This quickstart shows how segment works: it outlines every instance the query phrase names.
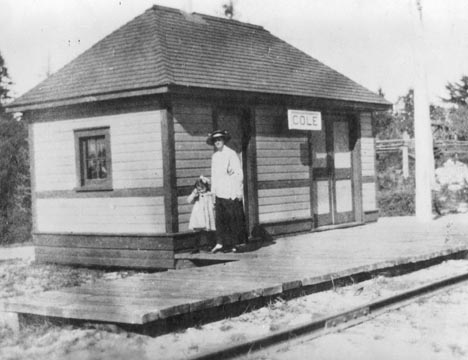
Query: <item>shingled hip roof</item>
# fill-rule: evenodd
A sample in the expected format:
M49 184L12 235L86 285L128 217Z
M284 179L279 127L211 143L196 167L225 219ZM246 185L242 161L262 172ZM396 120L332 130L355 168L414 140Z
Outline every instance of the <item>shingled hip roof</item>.
M73 100L78 103L95 96L147 89L155 89L170 85L300 96L359 102L388 106L388 101L271 34L261 27L226 19L197 14L188 14L179 10L158 6L154 6L107 36L40 84L10 104L11 108L50 103L65 100Z

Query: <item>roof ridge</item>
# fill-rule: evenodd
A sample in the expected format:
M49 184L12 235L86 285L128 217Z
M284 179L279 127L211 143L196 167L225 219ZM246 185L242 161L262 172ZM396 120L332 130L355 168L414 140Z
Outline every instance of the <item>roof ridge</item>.
M387 102L362 85L295 46L276 36L259 26L215 16L184 12L178 9L154 5L109 34L32 89L15 100L9 107L11 108L26 104L31 108L35 104L53 104L56 100L73 98L80 102L89 101L84 97L93 94L114 93L172 85L240 91L313 97L381 104L387 106Z
M239 26L252 28L257 29L265 30L263 26L253 24L244 22L238 20L222 18L217 16L210 15L198 13L192 13L195 14L202 16L203 18L207 18L213 21L217 21Z
M160 9L165 11L169 11L175 13L185 14L192 15L198 15L213 21L218 21L240 26L253 28L257 29L261 29L265 30L262 26L236 20L232 19L228 19L217 16L200 13L194 12L189 13L181 9L158 5L153 5L151 9L157 10Z

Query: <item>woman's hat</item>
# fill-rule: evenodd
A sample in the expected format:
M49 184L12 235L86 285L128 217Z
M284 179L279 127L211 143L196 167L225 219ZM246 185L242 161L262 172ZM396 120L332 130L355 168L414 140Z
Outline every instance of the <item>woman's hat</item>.
M215 140L219 138L223 138L225 143L229 141L231 138L230 134L225 130L216 130L211 133L209 133L206 142L209 145L214 145Z

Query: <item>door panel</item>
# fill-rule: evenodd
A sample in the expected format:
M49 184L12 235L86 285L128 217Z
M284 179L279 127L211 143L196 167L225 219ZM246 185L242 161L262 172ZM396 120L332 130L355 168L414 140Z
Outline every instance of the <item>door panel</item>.
M316 182L317 192L317 213L318 215L329 214L330 212L330 195L329 184L328 180L325 181L321 180L323 181L318 181Z
M335 182L336 200L336 212L338 213L345 212L349 212L353 210L352 187L351 180L339 180Z

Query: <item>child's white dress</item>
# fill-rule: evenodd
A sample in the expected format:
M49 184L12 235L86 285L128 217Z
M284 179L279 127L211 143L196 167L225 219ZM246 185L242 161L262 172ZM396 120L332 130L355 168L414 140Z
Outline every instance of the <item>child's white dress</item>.
M189 229L194 230L198 230L215 231L215 221L214 210L213 197L212 192L198 193L194 190L190 195L187 200L190 203L194 203L191 214L189 224Z

